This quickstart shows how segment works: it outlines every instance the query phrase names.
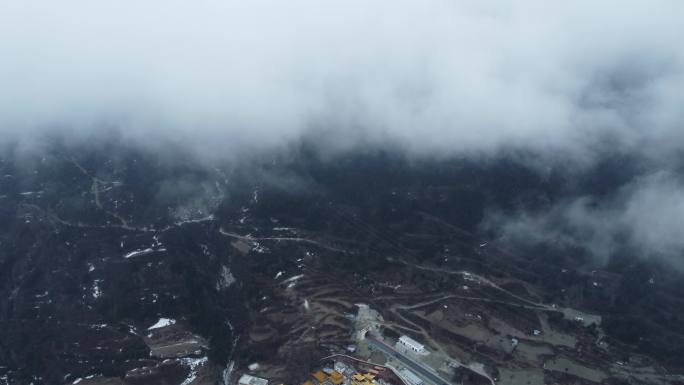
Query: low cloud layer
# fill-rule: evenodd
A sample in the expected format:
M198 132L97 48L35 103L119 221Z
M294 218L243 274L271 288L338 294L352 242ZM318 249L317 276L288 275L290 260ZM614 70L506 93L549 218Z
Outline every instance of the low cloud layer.
M329 145L347 148L363 143L391 143L418 154L488 153L503 147L524 147L582 158L597 153L596 143L610 141L613 145L655 154L681 150L684 95L683 3L675 0L640 2L608 1L551 2L538 0L506 4L496 1L347 1L322 4L314 0L272 1L162 1L101 3L69 0L50 4L3 2L0 6L0 43L3 59L0 63L0 130L24 137L60 130L86 134L116 128L132 140L153 141L162 138L218 151L270 149L299 140L304 134L327 139Z
M678 176L663 172L636 179L625 186L616 194L605 199L598 199L588 196L573 198L554 205L551 209L532 214L524 212L513 215L505 215L499 212L490 213L484 226L499 232L504 239L520 243L537 244L541 242L562 247L579 247L587 249L591 254L605 261L628 249L631 254L642 257L665 259L684 271L684 261L682 257L684 250L684 238L681 233L684 227L684 184Z

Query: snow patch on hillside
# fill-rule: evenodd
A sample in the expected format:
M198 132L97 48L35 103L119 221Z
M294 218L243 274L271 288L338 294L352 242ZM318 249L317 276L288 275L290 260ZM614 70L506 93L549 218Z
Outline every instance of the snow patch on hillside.
M189 367L190 371L187 378L180 385L188 385L192 383L196 379L198 375L198 368L203 365L209 360L206 356L201 358L184 358L180 359L181 364L185 366Z
M176 324L176 319L164 318L160 318L156 323L148 328L148 330L151 330L165 327Z
M91 292L93 298L96 299L102 296L102 291L99 285L102 280L98 279L94 279L92 287Z

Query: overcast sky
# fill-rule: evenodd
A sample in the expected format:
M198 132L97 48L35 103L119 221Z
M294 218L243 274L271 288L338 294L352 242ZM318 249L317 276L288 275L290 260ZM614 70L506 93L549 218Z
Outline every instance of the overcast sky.
M660 245L681 254L684 210L684 189L669 161L684 149L684 0L615 1L577 0L488 1L388 0L187 1L151 0L33 2L0 0L0 140L19 139L28 147L42 134L56 132L90 135L115 128L135 143L177 142L199 153L219 155L279 149L305 136L321 138L321 145L346 149L364 144L391 145L416 155L495 155L504 147L514 147L588 164L608 148L654 159L652 169L617 197L611 208L593 209L580 197L548 213L591 229L629 227L641 244L653 249ZM545 227L545 217L524 217L500 221L507 229ZM651 222L631 223L647 212Z

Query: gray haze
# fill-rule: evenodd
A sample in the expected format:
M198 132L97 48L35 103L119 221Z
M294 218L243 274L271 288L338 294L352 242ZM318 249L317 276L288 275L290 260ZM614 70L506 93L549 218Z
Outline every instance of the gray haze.
M593 236L565 230L560 235L588 243L598 255L614 247L615 234L627 232L639 247L674 255L683 251L684 190L668 164L684 150L684 2L678 0L622 1L455 1L377 1L355 0L324 2L309 0L271 1L85 1L33 2L0 0L0 128L3 140L17 140L30 149L42 135L58 132L80 138L115 129L132 142L158 148L171 141L204 156L231 156L283 148L305 137L320 138L320 145L330 149L351 149L358 145L390 145L417 156L494 155L504 148L526 149L556 159L566 159L579 166L590 164L608 149L647 157L653 164L648 177L637 180L607 207L593 207L583 198L567 202L546 215L488 219L503 225L511 235L523 229L538 230L541 237L556 236L548 218L560 218Z

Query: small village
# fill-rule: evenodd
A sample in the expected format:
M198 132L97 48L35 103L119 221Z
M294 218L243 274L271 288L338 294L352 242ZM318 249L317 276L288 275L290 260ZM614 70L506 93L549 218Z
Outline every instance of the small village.
M350 356L344 355L335 355L322 360L325 366L311 374L310 378L300 385L424 385L425 381L416 374L406 368L397 369L387 366L374 364L360 360ZM248 374L243 374L238 381L238 385L269 385L268 380Z
M444 374L438 372L435 368L441 366L450 370L455 367L454 362L432 353L422 344L409 336L403 335L395 340L382 337L381 328L382 318L377 311L364 304L357 304L358 312L355 317L355 328L354 334L356 343L347 347L345 354L335 354L321 359L320 369L310 373L310 377L300 385L449 385L450 381L443 379ZM249 374L242 374L236 385L269 385L269 380Z

